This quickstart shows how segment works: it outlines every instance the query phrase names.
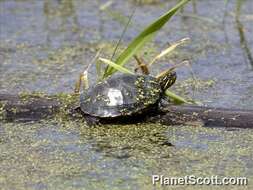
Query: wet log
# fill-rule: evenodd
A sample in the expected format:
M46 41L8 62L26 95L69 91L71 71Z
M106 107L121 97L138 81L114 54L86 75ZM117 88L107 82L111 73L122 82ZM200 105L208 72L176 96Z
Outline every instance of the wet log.
M37 95L18 95L0 94L0 119L6 120L9 121L25 121L23 122L31 121L35 121L47 118L52 117L59 111L62 104L57 98L53 97L44 97Z
M172 105L166 108L166 114L162 116L162 119L164 124L169 123L173 124L184 123L195 121L202 121L204 126L212 127L216 127L239 128L252 128L253 130L253 110L232 109L220 108L205 107L199 106L178 106Z
M253 128L253 110L244 110L234 109L216 108L196 106L187 105L189 106L181 105L170 105L164 108L165 112L152 117L151 121L155 122L159 121L167 125L183 124L189 122L200 121L206 126L216 127L239 128ZM24 96L16 95L0 94L0 120L15 121L35 121L46 118L53 117L60 111L64 109L68 110L69 116L72 117L78 113L74 113L74 109L78 103L78 100L75 105L69 101L65 101L65 99L61 99L56 96L48 96L28 95Z

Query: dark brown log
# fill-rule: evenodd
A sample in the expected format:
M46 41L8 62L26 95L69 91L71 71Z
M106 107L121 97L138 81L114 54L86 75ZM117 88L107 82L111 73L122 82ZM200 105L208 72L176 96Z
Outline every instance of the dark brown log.
M197 121L201 120L205 126L218 127L241 128L253 128L253 110L237 110L221 108L217 108L194 106L183 106L171 105L165 108L165 114L160 114L152 119L152 122L160 121L164 124L170 125L173 124L182 124L188 122ZM52 117L59 112L63 108L68 109L69 113L73 113L73 109L78 103L74 104L64 101L56 96L52 96L46 97L47 96L28 95L24 98L23 96L16 95L12 95L0 94L0 118L9 121L33 121L47 118ZM70 115L70 117L74 115Z
M161 118L166 122L164 123L169 123L170 120L172 124L173 123L177 123L179 122L183 123L185 122L192 121L201 120L205 126L218 127L242 128L252 128L253 130L253 110L230 109L222 108L203 107L197 106L176 106L172 105L167 108L167 113Z
M60 101L55 98L43 97L35 95L32 95L24 97L22 96L16 95L0 94L0 120L1 118L8 121L34 121L42 119L49 117L51 117L60 109L61 105L62 105Z

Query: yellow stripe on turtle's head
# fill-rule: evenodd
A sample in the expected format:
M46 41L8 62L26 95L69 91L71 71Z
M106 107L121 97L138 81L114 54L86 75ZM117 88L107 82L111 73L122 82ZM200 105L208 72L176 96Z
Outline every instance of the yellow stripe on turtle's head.
M175 83L177 76L175 70L174 72L174 68L171 68L163 72L156 77L158 81L161 86L162 90L164 90L164 91L170 87Z

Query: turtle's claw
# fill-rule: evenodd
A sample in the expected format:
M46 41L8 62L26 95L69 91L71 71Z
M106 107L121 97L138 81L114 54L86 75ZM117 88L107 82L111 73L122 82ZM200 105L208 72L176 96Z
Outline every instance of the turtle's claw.
M88 126L94 126L101 125L99 118L88 115L86 115L85 118L86 121Z

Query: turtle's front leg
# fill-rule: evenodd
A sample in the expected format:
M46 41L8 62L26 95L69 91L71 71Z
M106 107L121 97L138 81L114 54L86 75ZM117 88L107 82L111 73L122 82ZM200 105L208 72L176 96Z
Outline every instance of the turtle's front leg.
M166 112L169 110L167 109L171 104L172 106L172 102L170 98L166 96L162 96L162 97L159 102L158 105L158 111L161 112Z

